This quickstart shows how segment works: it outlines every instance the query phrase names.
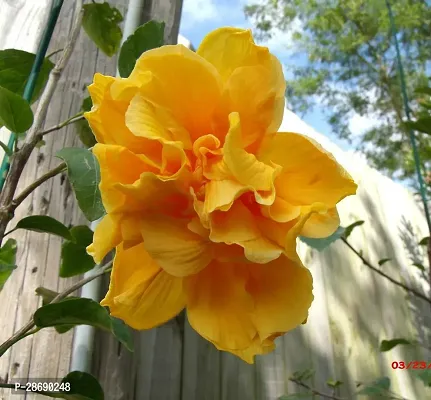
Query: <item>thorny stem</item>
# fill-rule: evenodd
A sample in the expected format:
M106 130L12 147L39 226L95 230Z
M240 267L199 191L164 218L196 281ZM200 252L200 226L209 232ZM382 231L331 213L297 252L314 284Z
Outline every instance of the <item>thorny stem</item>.
M431 299L425 295L414 289L396 280L385 273L371 264L367 259L363 257L361 253L354 248L345 238L341 238L342 241L361 259L364 264L375 272L384 277L390 281L394 284L413 294L417 297L422 299L431 304Z
M74 16L75 16L72 30L68 41L58 62L52 70L49 77L46 87L39 101L37 109L35 113L34 122L27 134L21 149L15 153L11 158L11 162L10 169L5 181L4 187L0 195L0 245L9 222L13 218L13 214L9 208L13 200L19 180L26 164L33 150L42 137L40 134L41 128L46 116L49 106L51 100L62 72L64 69L71 55L78 37L80 30L83 13L82 0L75 0Z
M51 304L56 303L63 299L69 295L89 282L102 275L110 271L110 270L114 261L110 261L101 267L96 269L93 274L85 278L74 284L64 291L56 296L50 303ZM23 327L7 340L0 346L0 357L14 344L25 337L39 330L39 328L36 328L34 321L32 317L24 327ZM35 328L33 332L28 332L34 328Z

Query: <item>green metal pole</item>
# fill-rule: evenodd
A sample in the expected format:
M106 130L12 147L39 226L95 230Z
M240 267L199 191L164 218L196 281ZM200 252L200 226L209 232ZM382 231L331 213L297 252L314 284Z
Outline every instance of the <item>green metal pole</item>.
M51 9L48 21L39 46L28 80L24 89L23 98L30 103L39 74L57 21L64 0L54 0ZM0 190L2 190L10 165L9 157L5 154L0 167ZM16 133L11 132L8 143L8 147L12 152L16 139Z
M390 22L392 36L395 44L397 61L397 66L399 71L401 88L405 112L408 120L410 121L410 109L408 105L408 99L404 71L402 63L399 45L397 37L397 33L392 10L389 0L386 0L386 5L388 9L388 14ZM431 234L431 220L427 202L427 198L423 179L420 167L420 158L415 136L413 130L409 128L409 136L413 152L416 171L420 189L420 192L424 208L427 223L430 234Z

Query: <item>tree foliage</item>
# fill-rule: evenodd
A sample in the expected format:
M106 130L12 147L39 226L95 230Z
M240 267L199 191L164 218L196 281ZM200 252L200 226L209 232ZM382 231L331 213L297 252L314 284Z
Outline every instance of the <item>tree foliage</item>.
M390 176L403 179L413 177L414 167L407 129L403 122L405 114L403 108L394 44L391 37L388 11L384 0L373 1L369 0L265 0L245 7L245 13L251 19L262 38L268 38L282 31L291 31L291 44L295 52L306 56L308 62L302 65L295 63L287 66L292 78L288 80L287 98L289 106L297 113L307 113L318 102L322 107L334 132L341 138L352 141L353 135L349 122L354 114L375 119L375 125L365 130L356 144L366 155L373 165ZM404 65L411 110L417 109L413 94L414 87L425 85L429 74L431 47L431 2L414 0L391 0ZM417 137L425 170L431 169L431 138L424 135Z

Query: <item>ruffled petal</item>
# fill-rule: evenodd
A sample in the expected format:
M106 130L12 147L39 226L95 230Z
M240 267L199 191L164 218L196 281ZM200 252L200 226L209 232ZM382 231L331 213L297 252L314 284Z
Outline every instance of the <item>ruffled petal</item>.
M244 150L241 135L241 127L239 113L232 113L229 115L230 129L226 137L226 141L223 148L224 152L224 160L229 169L238 182L244 185L252 187L255 191L272 192L275 196L274 187L274 181L281 168L267 164L258 160L254 154L251 154ZM272 196L272 202L274 198Z
M172 46L168 45L145 52L137 61L134 69L129 77L131 81L141 82L143 74L152 73L152 79L141 88L141 95L155 106L169 111L171 116L184 128L188 131L193 139L211 132L211 121L213 112L220 100L221 88L221 81L215 68L208 62L194 52L181 45Z
M160 268L145 250L144 245L140 244L126 250L120 245L117 249L108 293L101 304L110 308L110 314L121 319L134 329L149 329L157 326L176 316L185 306L182 279L170 275Z
M223 349L236 350L248 348L252 343L256 334L256 330L250 316L253 311L253 298L245 291L245 286L247 274L245 265L214 262L197 274L184 279L184 289L187 300L187 309L188 319L192 327L202 336Z
M228 351L235 355L239 357L246 362L250 364L254 364L254 357L257 355L263 355L269 353L275 349L275 345L273 340L265 339L267 340L262 341L257 334L250 346L244 349L238 350L231 350L221 347L216 344L217 349L224 351Z
M287 332L298 326L307 318L309 309L313 300L312 287L312 277L309 271L299 262L295 262L283 256L265 265L252 264L247 267L250 275L247 284L247 291L253 298L254 302L253 321L262 340L266 339L279 332Z
M144 149L151 157L156 157L160 154L162 146L157 142L151 141L144 137L139 137L131 133L125 123L125 115L131 100L139 89L138 83L134 84L132 81L128 81L118 78L107 77L96 73L93 84L88 87L94 104L91 111L83 114L89 123L96 138L99 143L118 145L126 147L130 150L139 153Z
M218 243L235 244L242 246L244 250L245 257L252 262L261 263L266 263L280 256L283 251L283 247L267 239L259 229L256 223L256 218L248 208L244 205L242 201L236 201L228 211L216 211L211 214L210 219L210 239L214 242Z
M301 231L301 235L312 238L324 238L329 236L333 234L338 228L340 223L340 219L336 207L330 209L326 212L318 213L313 213L310 217L305 223Z
M108 253L121 242L120 222L118 216L107 214L102 219L97 225L93 235L93 243L87 247L87 251L89 255L93 257L96 263L99 264Z
M272 133L276 131L280 125L283 117L285 100L284 93L285 82L282 73L275 78L272 70L261 65L236 68L226 83L220 108L216 110L214 127L216 136L221 138L224 137L229 127L228 115L233 112L238 112L240 116L242 129L242 146L246 147L262 139L267 132ZM283 88L280 94L280 84Z
M275 179L276 194L294 206L310 205L316 202L324 203L328 208L332 208L345 197L356 193L357 186L352 178L336 160L315 141L305 136L294 133L277 133L266 140L259 150L258 159L266 163L272 162L283 167L282 173Z
M172 116L170 112L162 107L154 105L147 100L141 92L134 96L126 113L126 124L130 131L137 136L141 136L153 140L158 140L163 143L168 143L174 141L178 141L183 145L185 149L191 149L192 145L190 135L185 128L180 125Z
M251 30L247 30L230 27L224 27L215 30L205 36L197 50L197 54L211 63L218 70L224 81L228 80L232 73L237 68L247 66L261 65L269 62L270 58L270 54L268 48L255 45L252 35Z
M211 245L209 241L204 239L199 235L189 230L187 226L189 220L183 220L176 218L171 218L161 215L155 215L151 216L146 216L142 221L142 229L141 231L145 248L149 254L158 264L162 268L171 275L179 277L187 276L198 272L207 266L212 261Z
M126 148L116 145L110 145L96 144L93 149L94 154L98 160L100 166L101 178L100 188L104 206L108 213L120 210L138 210L142 207L139 203L121 193L118 189L118 184L133 184L140 176L144 172L150 170L150 167L138 156Z

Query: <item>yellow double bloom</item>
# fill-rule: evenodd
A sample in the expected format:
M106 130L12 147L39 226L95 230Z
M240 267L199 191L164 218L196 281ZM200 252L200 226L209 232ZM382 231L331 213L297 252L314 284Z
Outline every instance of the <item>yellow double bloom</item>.
M302 264L296 253L296 239L299 234L310 237L326 237L337 229L339 220L335 206L343 197L356 193L356 184L332 156L311 139L296 133L277 133L283 117L285 81L280 63L266 48L255 45L250 31L232 28L221 28L207 35L196 53L180 45L166 46L146 52L138 60L129 78L123 79L96 74L89 88L94 107L86 116L99 142L93 149L101 168L101 194L107 214L97 228L89 252L98 263L115 246L116 252L109 291L102 303L109 307L111 313L136 329L148 329L164 323L185 308L192 327L219 349L232 352L251 364L254 356L274 350L274 339L305 321L313 298L311 274Z

